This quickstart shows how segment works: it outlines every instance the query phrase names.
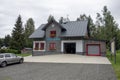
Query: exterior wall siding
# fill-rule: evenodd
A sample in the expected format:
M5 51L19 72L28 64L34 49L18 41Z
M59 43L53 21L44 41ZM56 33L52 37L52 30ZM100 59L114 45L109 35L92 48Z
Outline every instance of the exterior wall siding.
M106 56L106 43L102 41L95 41L89 40L85 40L84 47L84 54L86 54L86 45L89 44L100 44L101 54L101 56Z
M52 25L53 24L49 25L46 29L46 33L45 37L46 41L46 51L49 52L60 52L61 48L60 44L61 46L61 40L48 40L51 39L55 39L53 38L51 38L50 35L50 31L51 31L55 30L56 32L56 37L55 38L60 39L59 37L60 37L61 32L61 28L56 24L55 23L53 28ZM49 44L51 43L55 43L56 45L56 50L49 50Z

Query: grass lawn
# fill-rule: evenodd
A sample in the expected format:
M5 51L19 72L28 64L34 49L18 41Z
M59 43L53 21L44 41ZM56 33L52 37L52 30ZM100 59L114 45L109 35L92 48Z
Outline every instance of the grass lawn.
M111 61L110 54L110 52L107 53L107 56L110 61L111 62L116 74L117 78L117 80L120 80L120 51L117 51L116 56L116 64L114 64L114 57Z
M32 54L28 53L25 53L21 54L15 54L18 56L27 57L25 56L30 56Z

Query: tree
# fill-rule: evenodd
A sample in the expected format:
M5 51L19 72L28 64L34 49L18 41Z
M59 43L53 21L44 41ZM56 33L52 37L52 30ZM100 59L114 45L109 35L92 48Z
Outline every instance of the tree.
M61 25L64 21L63 22L64 18L62 17L60 17L59 22Z
M0 46L1 48L4 44L4 39L2 38L0 38Z
M118 30L118 24L117 26L115 19L114 21L114 17L110 14L112 13L107 9L107 6L104 6L102 13L103 11L103 24L105 32L104 30L105 35L104 33L104 39L108 40L109 41L114 37L116 37L118 33L117 34ZM107 44L108 48L110 45L111 44ZM119 41L115 42L118 43L118 42Z
M80 17L77 18L77 21L86 20L89 18L85 15L87 14L81 14Z
M47 21L49 21L47 22L52 21L50 20L55 18L51 15L50 14Z
M14 49L19 50L19 51L24 48L24 36L23 31L24 33L24 27L23 29L22 23L21 16L19 15L16 21L15 26L12 31L12 37L11 44L11 48Z
M25 38L25 47L32 47L32 41L33 40L29 39L29 36L33 33L35 29L34 22L32 18L29 18L26 23L25 26L25 34L24 32Z
M8 47L10 46L10 43L11 39L10 35L6 35L4 41L4 45Z
M107 9L107 5L106 7L105 5L102 11L102 18L101 16L98 12L97 15L96 20L97 34L96 32L97 37L95 38L109 41L114 37L120 36L118 35L119 33L118 25L114 19L114 18L111 14L111 12ZM110 44L108 42L107 44L107 48L110 48ZM117 47L119 43L118 41L120 40L117 40L116 44L117 42Z
M93 20L90 15L88 18L87 15L85 20L89 19L88 20L88 24L90 32L90 36L91 38L95 38L96 36L96 28L94 22L93 24Z

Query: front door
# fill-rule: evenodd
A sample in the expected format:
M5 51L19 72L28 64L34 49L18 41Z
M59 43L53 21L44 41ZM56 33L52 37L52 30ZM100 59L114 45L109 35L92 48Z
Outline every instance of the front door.
M64 43L64 52L66 53L75 54L76 52L76 43Z

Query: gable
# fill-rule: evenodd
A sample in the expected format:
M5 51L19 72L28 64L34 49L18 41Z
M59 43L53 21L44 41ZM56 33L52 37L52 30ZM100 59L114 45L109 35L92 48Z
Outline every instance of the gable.
M52 24L59 26L60 28L66 30L63 26L53 19L52 19L41 29L45 31L47 27L48 27Z

